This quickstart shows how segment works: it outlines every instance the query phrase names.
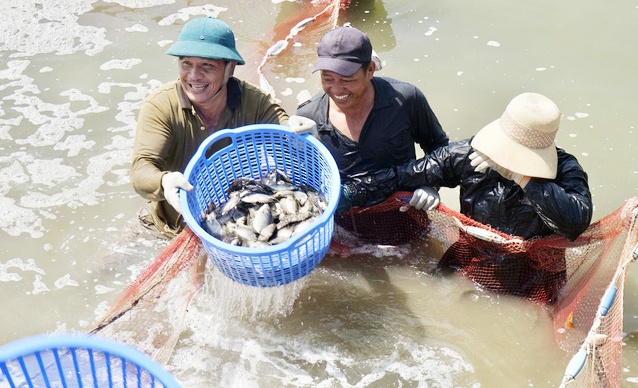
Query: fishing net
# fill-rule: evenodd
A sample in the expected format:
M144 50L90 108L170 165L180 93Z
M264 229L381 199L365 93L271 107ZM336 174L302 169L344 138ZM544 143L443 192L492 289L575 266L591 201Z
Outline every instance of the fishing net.
M351 233L350 237L332 244L345 254L360 244L394 244L398 242L425 242L425 246L436 246L441 254L438 264L441 273L455 272L466 276L479 286L492 292L521 296L547 307L552 314L557 345L574 356L566 368L563 385L590 387L595 386L617 387L621 385L622 371L623 307L623 286L630 264L638 255L638 197L631 198L620 208L592 225L575 241L571 242L563 237L554 235L537 239L525 240L496 231L442 205L435 211L424 212L405 205L412 193L397 193L383 203L367 208L356 208L335 218L335 222Z
M574 357L566 368L563 384L573 386L620 386L622 374L623 286L630 262L638 255L638 197L631 198L620 208L592 225L574 242L555 236L526 240L504 234L477 222L441 204L437 210L424 212L405 205L410 193L397 193L383 203L364 209L356 208L335 218L341 232L334 235L330 254L345 256L362 246L373 244L386 244L399 241L428 248L429 252L440 252L438 266L442 273L453 272L467 277L485 290L524 297L546 307L552 314L557 345ZM143 351L161 363L167 363L184 326L184 318L190 300L203 284L206 256L199 240L187 228L163 250L138 278L117 300L111 309L95 326L92 332L127 343Z
M162 365L167 363L183 329L188 305L203 283L205 266L207 258L201 242L190 229L186 228L163 250L153 260L136 279L115 301L110 308L99 320L89 332L114 339L140 349Z

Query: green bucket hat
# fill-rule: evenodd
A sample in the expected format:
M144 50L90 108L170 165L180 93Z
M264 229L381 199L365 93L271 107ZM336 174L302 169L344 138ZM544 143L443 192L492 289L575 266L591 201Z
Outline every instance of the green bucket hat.
M212 17L205 17L193 19L186 23L179 35L177 40L166 52L168 55L177 56L197 57L237 62L240 66L246 63L236 49L234 34L229 26L222 21Z

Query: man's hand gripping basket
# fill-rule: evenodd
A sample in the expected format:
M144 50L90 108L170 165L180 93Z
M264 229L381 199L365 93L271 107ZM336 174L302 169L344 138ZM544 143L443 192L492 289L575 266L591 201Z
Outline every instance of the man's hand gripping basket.
M308 135L296 135L287 127L279 125L257 124L230 130L226 129L217 132L204 141L187 166L184 175L195 188L190 192L180 191L181 206L185 222L202 241L209 258L222 273L235 281L252 286L275 286L289 283L306 275L318 265L329 249L334 227L334 215L340 196L340 177L336 163L326 148L316 139ZM322 215L303 232L293 236L282 243L263 248L253 248L231 245L213 237L202 228L201 222L211 202L218 206L227 201L226 193L232 182L238 177L250 177L258 180L275 170L283 171L297 186L307 185L324 195L328 204ZM211 150L217 150L209 156Z

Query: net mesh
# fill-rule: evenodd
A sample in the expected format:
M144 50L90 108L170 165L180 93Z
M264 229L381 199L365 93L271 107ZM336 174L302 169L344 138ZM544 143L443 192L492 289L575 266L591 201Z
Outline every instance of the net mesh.
M552 314L556 341L559 347L575 356L566 368L563 385L588 387L595 386L617 387L621 385L622 372L623 304L623 286L630 264L638 254L638 196L627 200L623 206L589 227L578 239L572 242L563 237L555 235L537 239L525 240L496 231L442 205L435 211L424 212L405 205L411 193L396 193L384 202L369 208L361 209L356 208L336 218L336 223L352 232L358 238L334 243L342 254L353 248L352 241L363 241L369 244L394 244L398 241L426 240L429 245L438 245L442 254L437 266L442 271L457 271L470 278L479 286L493 292L521 296L547 307Z
M331 245L331 254L345 255L366 244L387 244L398 241L424 244L442 253L438 265L442 271L454 270L473 280L477 285L493 292L520 295L546 307L552 313L557 346L574 356L566 369L563 385L588 387L593 386L620 387L622 378L623 285L631 262L637 254L638 234L638 197L631 198L619 209L592 225L575 241L553 236L530 240L524 240L498 232L442 205L436 210L425 212L406 206L405 198L412 193L397 193L383 203L369 208L352 210L335 218L337 223L349 229L347 234L336 234ZM180 335L189 301L202 285L206 258L200 242L187 228L164 250L117 300L111 309L96 325L92 332L111 337L136 347L163 364L167 362Z
M89 332L114 339L139 349L161 364L167 364L184 326L186 311L191 300L203 283L205 266L207 258L201 242L190 229L186 228L158 255L153 260L136 279L115 301L110 308L98 321Z

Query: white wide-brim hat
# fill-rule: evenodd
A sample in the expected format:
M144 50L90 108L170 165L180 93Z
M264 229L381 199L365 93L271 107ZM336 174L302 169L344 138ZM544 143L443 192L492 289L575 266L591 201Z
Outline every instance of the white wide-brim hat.
M523 93L513 98L506 108L502 116L481 129L472 140L471 145L474 149L484 154L497 164L511 171L526 176L550 179L555 179L557 172L557 154L554 142L562 114L554 102L541 94L533 93Z

